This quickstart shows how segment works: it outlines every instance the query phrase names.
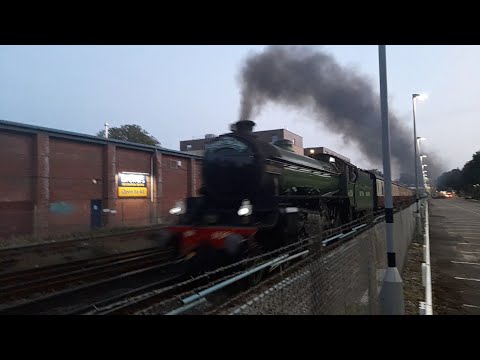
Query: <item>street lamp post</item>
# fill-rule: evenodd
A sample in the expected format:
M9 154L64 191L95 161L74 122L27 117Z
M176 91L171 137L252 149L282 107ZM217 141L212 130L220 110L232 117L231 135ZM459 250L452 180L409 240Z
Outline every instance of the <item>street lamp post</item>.
M419 206L418 185L418 174L417 153L417 146L416 125L416 105L415 98L419 96L419 94L413 94L412 96L413 108L413 115L414 137L414 156L415 176L416 198L416 211L418 215L419 213Z
M427 172L423 167L428 165L427 164L423 164L423 159L427 157L427 155L420 155L420 162L422 170L423 185L424 193L423 191L423 196L427 195L426 194L426 184L425 179Z
M415 176L416 198L416 211L418 215L419 213L419 201L418 182L418 171L417 150L417 143L418 139L416 133L416 98L422 96L419 94L412 94L413 116L414 138L414 156Z
M426 140L426 138L422 137L416 137L416 144L418 151L418 153L421 153L420 146L420 141ZM425 182L423 182L423 189L422 196L425 196L425 192L426 190L425 186ZM424 165L421 161L422 172L423 170L423 166L426 166L426 164ZM417 186L417 193L419 192L418 185ZM418 207L417 210L418 212ZM418 205L418 202L417 203Z
M417 137L416 132L416 98L420 99L418 100L423 100L429 97L425 94L412 94L413 115L414 137L414 156L415 174L416 196L416 207L417 217L419 214L419 202L418 179L418 166L417 151L418 141L420 140L424 140L424 138Z
M384 174L385 196L385 228L387 255L387 267L385 273L383 286L381 291L382 313L388 315L403 315L405 311L403 284L400 274L396 265L396 258L393 229L394 222L393 207L390 157L391 153L390 146L390 131L388 113L387 69L386 66L386 45L379 45L379 68L380 90L380 107L382 126L382 143Z

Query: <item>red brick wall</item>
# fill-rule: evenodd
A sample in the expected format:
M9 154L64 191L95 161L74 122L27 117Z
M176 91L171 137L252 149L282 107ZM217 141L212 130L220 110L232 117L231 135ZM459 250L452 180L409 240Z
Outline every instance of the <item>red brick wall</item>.
M42 237L48 235L49 229L49 215L50 197L49 192L50 168L50 139L47 134L39 133L35 136L33 153L34 165L34 207L33 230L33 234L38 237Z
M195 168L196 188L196 192L195 196L200 196L200 192L199 191L202 186L202 161L200 160L195 160L196 165Z
M0 187L0 238L31 233L33 228L33 179L34 171L33 152L34 138L30 135L26 135L10 132L0 132L0 162L1 166Z
M95 144L78 142L62 139L50 138L50 176L49 183L50 195L49 218L49 233L57 233L90 230L91 214L90 208L91 200L103 198L103 170L103 146ZM98 179L96 184L93 179Z
M60 138L41 132L29 135L1 130L0 135L0 159L2 166L0 181L0 238L28 234L40 236L91 230L91 200L102 200L102 207L117 210L116 214L104 213L102 219L104 226L140 226L167 220L171 217L168 212L178 200L182 200L189 196L198 196L202 181L201 176L201 160L158 153L153 162L155 183L153 187L154 203L151 202L152 189L150 176L147 177L148 198L119 199L117 195L118 172L132 172L151 173L152 152L126 148L115 144L103 145Z
M151 199L151 177L147 175L147 188L148 198L117 198L116 205L117 214L116 215L116 224L120 226L136 226L147 225L151 223L151 210L152 206ZM117 173L116 180L116 191L118 191L118 173L125 172L135 172L151 174L151 163L152 153L125 148L117 147L116 154L116 169Z
M162 219L172 219L168 211L175 205L176 201L183 200L188 196L189 184L189 178L188 173L190 158L182 158L164 154L162 157L162 177L163 177L161 206L160 204ZM180 166L176 165L178 161L182 162Z
M117 172L116 155L116 146L112 144L104 145L103 173L104 177L103 182L103 196L102 209L116 210L117 193L116 176ZM109 212L105 212L103 215L103 225L107 227L113 227L117 226L117 218L116 214Z

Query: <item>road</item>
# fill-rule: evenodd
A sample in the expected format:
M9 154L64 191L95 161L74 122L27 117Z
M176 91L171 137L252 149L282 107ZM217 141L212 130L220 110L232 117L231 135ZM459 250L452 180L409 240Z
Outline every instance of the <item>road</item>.
M430 204L430 236L432 275L433 307L434 314L459 315L480 315L480 201L468 200L461 198L453 198L449 199L431 199Z

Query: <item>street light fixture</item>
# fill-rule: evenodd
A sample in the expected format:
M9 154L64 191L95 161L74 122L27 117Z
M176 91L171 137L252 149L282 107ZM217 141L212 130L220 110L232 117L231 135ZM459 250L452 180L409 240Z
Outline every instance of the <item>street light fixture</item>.
M416 138L417 140L416 146L418 147L418 152L420 152L420 141L423 141L427 139L424 137L418 137Z
M414 160L415 172L416 194L416 201L417 215L419 215L419 202L418 179L418 165L417 152L418 142L421 138L417 138L416 131L416 97L420 100L424 100L428 98L428 95L424 94L412 94L413 116L414 138Z
M421 93L423 94L412 94L412 98L418 98L418 100L422 101L428 99L429 97L430 96L426 93Z

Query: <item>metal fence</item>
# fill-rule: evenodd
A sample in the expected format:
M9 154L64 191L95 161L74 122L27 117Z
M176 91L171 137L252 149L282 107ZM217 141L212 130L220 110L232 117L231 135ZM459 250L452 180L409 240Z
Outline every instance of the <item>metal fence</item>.
M289 271L281 272L270 283L267 289L258 289L260 293L254 293L250 296L244 296L242 300L236 299L228 304L223 304L222 309L213 313L224 314L290 314L294 315L333 314L361 314L378 313L378 298L383 278L383 271L386 265L384 241L377 236L377 231L372 228L333 250L327 253L313 251L309 257Z
M275 269L261 284L236 292L228 289L213 293L204 290L225 280L230 281L234 275L241 276L241 271L215 279L211 283L168 299L147 309L142 310L139 314L203 314L226 315L315 315L338 314L380 314L380 297L386 265L385 222L380 222L340 245L326 252L322 245L322 239L316 238L306 247L288 250L288 256L297 253L298 257L287 267L272 265ZM394 214L394 236L399 272L403 269L415 227L415 204ZM268 261L275 262L272 258L278 254L271 256ZM188 297L193 301L185 301Z

